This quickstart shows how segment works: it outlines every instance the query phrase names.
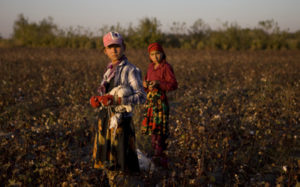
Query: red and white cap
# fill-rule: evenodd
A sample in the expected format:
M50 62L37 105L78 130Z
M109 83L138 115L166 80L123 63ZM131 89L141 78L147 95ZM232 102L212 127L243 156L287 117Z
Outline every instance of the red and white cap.
M107 34L103 36L103 41L104 47L106 47L112 44L117 44L122 45L123 41L123 37L117 32L111 32L107 33Z

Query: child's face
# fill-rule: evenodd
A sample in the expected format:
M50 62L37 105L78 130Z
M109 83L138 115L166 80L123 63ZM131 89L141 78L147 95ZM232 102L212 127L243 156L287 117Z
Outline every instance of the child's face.
M124 53L124 49L123 45L113 44L111 45L110 45L106 47L105 46L104 52L112 62L116 62L117 61L122 57Z
M149 55L150 55L150 58L152 62L156 63L160 63L162 59L163 55L163 53L159 51L151 51Z

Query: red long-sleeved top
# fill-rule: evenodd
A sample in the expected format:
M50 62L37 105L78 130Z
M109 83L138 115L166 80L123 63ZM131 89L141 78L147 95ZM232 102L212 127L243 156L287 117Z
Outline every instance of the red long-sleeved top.
M175 77L173 69L171 65L165 61L164 61L162 62L161 62L157 68L158 69L154 69L154 63L150 63L148 67L147 73L145 77L145 80L148 81L153 81L157 80L160 82L159 86L162 91L171 91L177 89L178 85L177 81Z

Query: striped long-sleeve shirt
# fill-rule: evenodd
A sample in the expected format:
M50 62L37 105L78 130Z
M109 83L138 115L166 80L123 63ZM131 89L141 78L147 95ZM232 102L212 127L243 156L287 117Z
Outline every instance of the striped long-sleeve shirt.
M137 67L132 64L125 58L118 64L115 70L114 75L114 86L116 87L120 85L128 87L131 89L133 94L127 97L123 97L122 100L122 104L128 105L129 104L134 104L132 105L138 104L142 104L145 102L146 98L146 94L143 87L142 83L141 72ZM111 77L111 69L108 68L106 72L104 74L103 79L101 83L102 86L104 82L108 82Z

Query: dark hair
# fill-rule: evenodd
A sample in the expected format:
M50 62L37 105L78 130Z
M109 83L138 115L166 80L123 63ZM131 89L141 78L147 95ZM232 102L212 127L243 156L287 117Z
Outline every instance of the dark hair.
M166 60L166 56L164 52L163 51L163 55L162 60Z

